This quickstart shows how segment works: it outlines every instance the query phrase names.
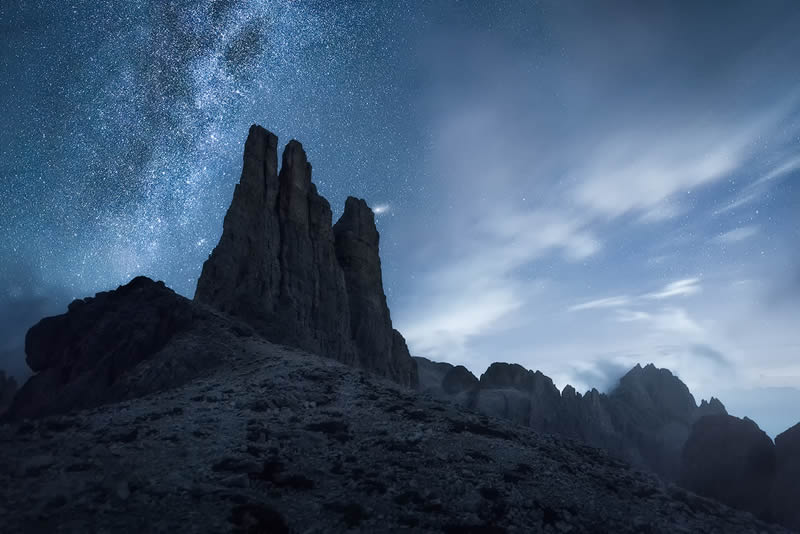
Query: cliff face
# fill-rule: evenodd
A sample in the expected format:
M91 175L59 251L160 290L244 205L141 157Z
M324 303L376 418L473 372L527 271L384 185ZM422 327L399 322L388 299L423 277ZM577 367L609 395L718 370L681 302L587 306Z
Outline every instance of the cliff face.
M26 361L34 373L16 393L6 415L10 418L36 417L90 407L139 396L183 383L218 361L217 351L233 342L227 323L208 310L175 293L163 284L144 277L139 277L113 291L99 293L92 297L73 301L65 314L43 319L29 330L26 336Z
M736 508L747 510L760 517L769 517L770 493L776 467L776 457L772 441L753 421L746 418L742 419L728 415L713 415L700 418L692 427L691 433L683 450L683 460L680 481L681 485L699 494L713 498Z
M311 168L301 144L293 140L288 143L283 153L280 173L277 164L277 137L259 126L252 126L246 142L242 175L225 218L221 240L203 266L194 300L207 304L248 323L267 339L330 357L413 387L417 384L416 363L411 359L402 336L393 329L382 285L378 235L373 214L364 201L349 197L341 220L333 228L330 205L317 191L311 180Z
M382 284L382 273L379 252L379 234L375 225L374 215L364 200L348 197L343 214L334 227L336 257L343 271L347 293L350 314L349 319L351 337L357 349L359 366L380 375L394 378L398 383L410 385L417 382L416 363L411 358L403 336L393 328Z
M772 519L791 528L800 531L800 482L800 423L799 423L775 437L776 473L772 488L771 509Z
M425 379L422 390L437 397L447 399L485 414L505 418L543 432L552 433L579 439L593 446L601 447L634 464L647 467L668 480L674 480L678 475L683 445L688 437L691 425L701 415L726 413L724 407L716 398L698 407L686 386L668 370L655 368L652 364L642 367L638 365L621 378L619 385L608 395L592 390L581 396L569 385L559 392L550 378L538 371L530 371L517 364L493 363L478 380L465 369L417 358L420 369L425 369ZM451 385L456 372L459 376L456 388Z

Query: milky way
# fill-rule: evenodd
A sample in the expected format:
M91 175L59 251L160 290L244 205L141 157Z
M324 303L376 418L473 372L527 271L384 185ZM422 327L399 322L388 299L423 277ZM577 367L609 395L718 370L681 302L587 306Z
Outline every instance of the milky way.
M4 255L20 257L45 284L65 287L76 297L93 290L111 287L144 272L190 296L201 264L221 232L221 219L238 176L242 145L249 125L257 121L276 132L284 143L294 136L304 142L312 160L325 160L324 174L314 179L338 212L347 193L378 199L403 197L402 183L387 178L402 146L390 146L405 115L396 72L400 50L383 46L381 40L399 21L403 9L375 12L374 7L287 1L249 2L71 2L69 9L33 2L2 9L5 49L3 55L5 73L0 88L13 113L3 118L2 172L4 176L0 211L10 239L2 241ZM370 154L381 154L379 161L367 159Z

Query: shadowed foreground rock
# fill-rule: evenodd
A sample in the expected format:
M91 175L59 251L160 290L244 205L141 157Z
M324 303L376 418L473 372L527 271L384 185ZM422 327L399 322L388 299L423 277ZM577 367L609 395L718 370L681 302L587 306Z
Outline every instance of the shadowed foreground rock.
M231 335L226 330L225 321L215 317L214 313L173 292L161 282L155 282L145 277L139 277L113 291L99 293L93 297L73 301L65 314L43 319L26 334L26 361L34 373L18 391L6 415L11 418L34 417L89 407L137 396L183 383L219 360L215 352Z
M504 532L726 533L783 532L742 513L660 482L655 476L634 471L600 450L464 410L451 403L427 399L387 381L375 379L332 360L287 350L250 335L233 339L220 353L226 363L181 387L129 401L80 412L0 425L0 511L4 532L199 532L436 532L441 533Z
M772 441L753 421L728 415L716 415L702 417L694 424L683 451L683 461L680 483L686 488L734 507L751 512L759 516L768 515L771 488L776 466L775 452Z
M772 515L775 520L796 530L800 531L800 484L800 423L775 437L776 473L772 491Z

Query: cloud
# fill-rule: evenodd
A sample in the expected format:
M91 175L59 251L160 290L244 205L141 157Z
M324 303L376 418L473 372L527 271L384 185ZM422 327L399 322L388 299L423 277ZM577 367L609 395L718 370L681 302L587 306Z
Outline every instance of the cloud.
M780 180L800 169L800 156L791 156L742 189L738 196L725 206L715 211L713 215L718 215L723 214L753 202L766 194L769 189Z
M660 17L641 11L609 19L610 25L589 16L575 27L572 14L561 13L564 24L552 24L545 47L511 31L475 33L468 24L451 29L444 22L426 44L426 88L420 100L431 150L422 155L427 166L425 210L436 212L408 243L414 248L409 291L394 291L393 318L414 352L463 364L479 373L493 360L515 361L547 373L562 385L572 380L605 388L638 361L673 369L695 390L712 394L716 376L746 382L749 378L744 362L753 361L752 369L795 369L796 363L777 363L792 351L774 346L767 332L792 332L774 320L768 327L757 321L743 290L732 298L727 277L760 278L747 261L730 265L710 260L698 243L711 241L724 226L708 224L714 203L748 178L771 175L760 170L769 158L780 171L751 190L757 192L793 171L764 148L767 142L780 147L784 137L796 135L796 127L788 124L798 107L787 100L796 85L761 82L787 73L760 58L793 57L782 43L759 41L748 24L715 36L729 44L713 72L693 51L709 42L708 25L664 24ZM551 285L541 293L533 287L544 278ZM647 27L662 27L663 32L642 32ZM768 349L770 357L752 358Z
M742 241L756 235L760 229L755 224L734 229L719 235L714 238L713 241L724 244L729 244Z
M660 291L650 293L643 295L643 298L652 299L664 299L679 296L686 296L701 292L701 287L699 284L699 278L689 278L673 282L667 285Z
M626 295L608 297L592 300L568 307L569 312L594 309L615 308L641 303L644 300L652 299L661 300L678 296L686 296L701 292L701 287L699 284L700 278L689 278L676 281L668 284L660 291L642 294L636 297L630 297ZM645 319L648 314L642 312L633 312L629 310L621 310L617 320L625 322L635 320Z
M626 374L633 367L627 360L615 358L616 359L599 359L579 367L574 367L571 373L576 383L582 384L586 384L597 389L601 392L607 393L611 391L618 385L620 378Z
M606 308L611 308L628 305L632 300L627 296L621 295L623 296L617 296L604 298L593 300L569 307L568 311L575 311L591 309Z
M626 310L628 309L617 310L616 321L624 323L637 322L641 322L649 324L651 328L657 331L670 333L694 335L702 333L703 331L702 327L692 319L686 310L681 308L662 308L662 309L650 312Z
M654 139L651 134L647 144L643 144L641 134L634 131L623 131L607 140L588 157L587 163L574 172L583 179L571 193L575 201L599 215L618 217L632 211L644 212L646 220L672 217L676 209L665 202L677 192L690 193L692 189L719 179L736 169L743 159L743 151L753 134L746 131L729 133L697 125L679 130L672 130Z
M721 352L706 344L695 344L690 346L690 351L695 355L699 357L704 358L716 364L727 367L731 367L731 362Z

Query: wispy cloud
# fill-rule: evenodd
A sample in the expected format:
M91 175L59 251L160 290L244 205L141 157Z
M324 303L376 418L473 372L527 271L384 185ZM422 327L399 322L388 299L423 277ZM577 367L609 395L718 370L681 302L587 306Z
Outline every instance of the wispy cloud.
M701 291L700 278L688 278L675 281L668 284L658 291L646 293L633 297L625 295L606 297L583 302L569 307L568 311L572 312L576 311L609 308L618 308L637 304L649 300L661 300L674 297L686 296L695 294ZM641 312L632 312L628 310L620 310L622 313L619 320L626 321L637 320L647 318L636 314Z
M793 156L788 158L742 189L738 196L729 203L714 212L714 216L726 213L755 201L765 195L772 186L782 179L796 171L800 170L800 156Z
M642 298L653 299L664 299L679 296L686 296L701 292L700 279L698 278L689 278L680 280L668 284L661 290L656 292L644 294Z
M717 236L712 240L718 243L729 244L745 240L756 235L760 229L755 225L751 225L733 229Z
M606 308L613 308L628 305L632 300L628 297L623 295L623 296L608 297L589 301L569 307L568 311L575 311L591 309Z

